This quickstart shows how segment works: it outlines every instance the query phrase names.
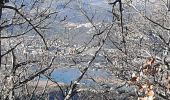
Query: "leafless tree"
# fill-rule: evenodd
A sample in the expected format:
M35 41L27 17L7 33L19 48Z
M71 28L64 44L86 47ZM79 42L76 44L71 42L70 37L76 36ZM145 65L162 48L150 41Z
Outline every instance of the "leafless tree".
M94 9L89 3L87 9L82 7L82 1L76 0L57 1L53 0L30 0L30 2L23 0L19 2L12 0L2 0L0 3L0 42L1 62L0 71L1 77L1 99L7 100L24 99L32 100L33 98L40 99L47 98L49 85L50 84L57 86L62 93L64 100L68 100L78 93L83 98L89 97L88 98L93 100L97 95L102 94L100 99L105 100L114 98L115 99L145 99L151 96L160 99L169 99L169 68L170 59L169 54L170 37L169 32L170 31L169 24L169 1L159 0L155 1L149 0L105 0L105 6L107 5L109 9ZM64 87L61 86L51 75L56 68L61 67L75 67L77 65L81 73L79 77L71 82L71 84ZM70 15L66 15L58 21L55 20L61 12L54 6L56 2L60 2L64 3L63 10L68 6L80 13L81 17L86 19L85 24L78 24L69 22ZM67 33L69 40L65 40L65 35L57 37L54 35L50 35L49 29L52 30L51 26L56 25L56 23L60 24L65 30L69 30ZM94 92L90 96L87 91L82 92L81 83L85 78L91 80L97 84L96 88L89 93ZM105 71L110 73L108 78L96 77L88 74L89 71L94 69ZM81 41L80 40L76 41L76 36L81 34L86 34L88 38L83 41L84 44L76 43ZM88 28L88 32L76 33L76 29L83 27ZM98 15L99 12L107 12L109 15ZM50 51L51 47L61 47L54 50L55 51ZM111 94L116 95L122 95L119 97L111 97ZM42 77L48 80L46 81L41 81ZM100 60L102 56L105 60ZM131 88L135 91L130 92ZM69 5L72 3L77 5ZM106 16L104 17L100 19L101 16Z
M0 72L1 76L1 87L0 85L1 93L1 99L3 100L28 99L32 100L35 95L40 95L40 91L36 92L39 89L40 79L44 75L50 75L50 74L54 68L53 66L56 56L56 52L54 51L51 53L48 51L50 46L45 37L48 35L47 31L51 26L56 17L59 12L55 9L54 5L57 1L49 0L51 1L45 0L22 0L18 1L14 0L0 0L0 19L1 23L0 28L0 49L1 57L0 61L1 65L0 68L1 68ZM49 82L47 81L46 85L44 85L42 93L42 97L46 92ZM65 3L66 7L70 1Z
M107 36L103 44L110 46L112 51L108 52L104 47L99 50L103 52L103 55L109 63L108 64L109 67L102 68L102 69L111 71L113 75L118 77L126 83L118 88L116 88L113 90L119 89L128 84L131 86L136 86L137 90L133 97L138 97L143 96L143 100L146 95L147 97L151 90L155 93L154 97L161 99L169 99L169 87L168 83L169 79L168 80L169 74L169 17L169 13L167 7L168 3L162 0L158 1L154 1L138 0L134 1L128 0L122 1L124 0L110 0L109 5L111 5L112 11L109 12L113 15L112 23L102 23L102 27L98 27L94 20L96 15L88 15L88 11L85 10L80 7L80 10L87 19L91 24L91 25L94 30L92 33L92 38L81 49L79 53L82 53L88 49L86 48L90 45L94 46L93 41L101 41L103 36ZM146 94L145 93L141 95L139 94L141 84L148 84L147 88L148 90ZM145 67L151 59L155 59L152 64L147 65L152 67ZM130 81L137 82L139 77L140 81L132 85ZM73 91L76 85L70 85L73 86L69 91ZM99 48L101 43L97 43ZM112 78L113 81L118 78ZM105 28L104 24L108 24ZM134 76L131 74L137 74ZM96 80L93 78L94 82ZM153 84L153 89L152 87Z

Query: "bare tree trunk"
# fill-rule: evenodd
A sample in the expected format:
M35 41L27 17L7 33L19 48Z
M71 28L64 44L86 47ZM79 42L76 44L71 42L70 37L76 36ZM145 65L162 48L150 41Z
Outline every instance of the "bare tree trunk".
M8 95L8 99L11 100L15 100L14 93L14 88L13 90L14 85L14 81L13 80L14 76L12 74L9 78L8 82L9 84L9 91L8 89L9 93L10 94L6 94Z
M3 1L4 0L0 1L0 21L1 19L2 13L2 9ZM1 28L0 30L0 69L1 67Z
M167 0L167 6L169 12L170 10L170 0Z

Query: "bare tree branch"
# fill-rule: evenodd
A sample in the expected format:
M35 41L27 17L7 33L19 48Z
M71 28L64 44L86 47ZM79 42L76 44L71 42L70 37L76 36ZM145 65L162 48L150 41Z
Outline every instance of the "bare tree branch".
M55 59L55 56L54 56L51 61L49 65L45 68L41 70L30 76L24 80L18 83L20 84L17 85L22 85L32 80L36 77L40 75L41 74L42 74L48 70L49 69L50 69ZM16 86L15 85L15 87L16 87Z
M46 50L48 50L48 47L44 37L37 29L31 22L29 19L26 19L28 18L21 13L19 11L17 8L11 6L1 5L0 6L2 6L2 8L6 8L11 9L15 11L29 23L37 33L42 39L46 47Z
M12 51L19 45L23 42L19 42L21 43L16 44L14 47L7 51L3 54L2 53L1 58Z

